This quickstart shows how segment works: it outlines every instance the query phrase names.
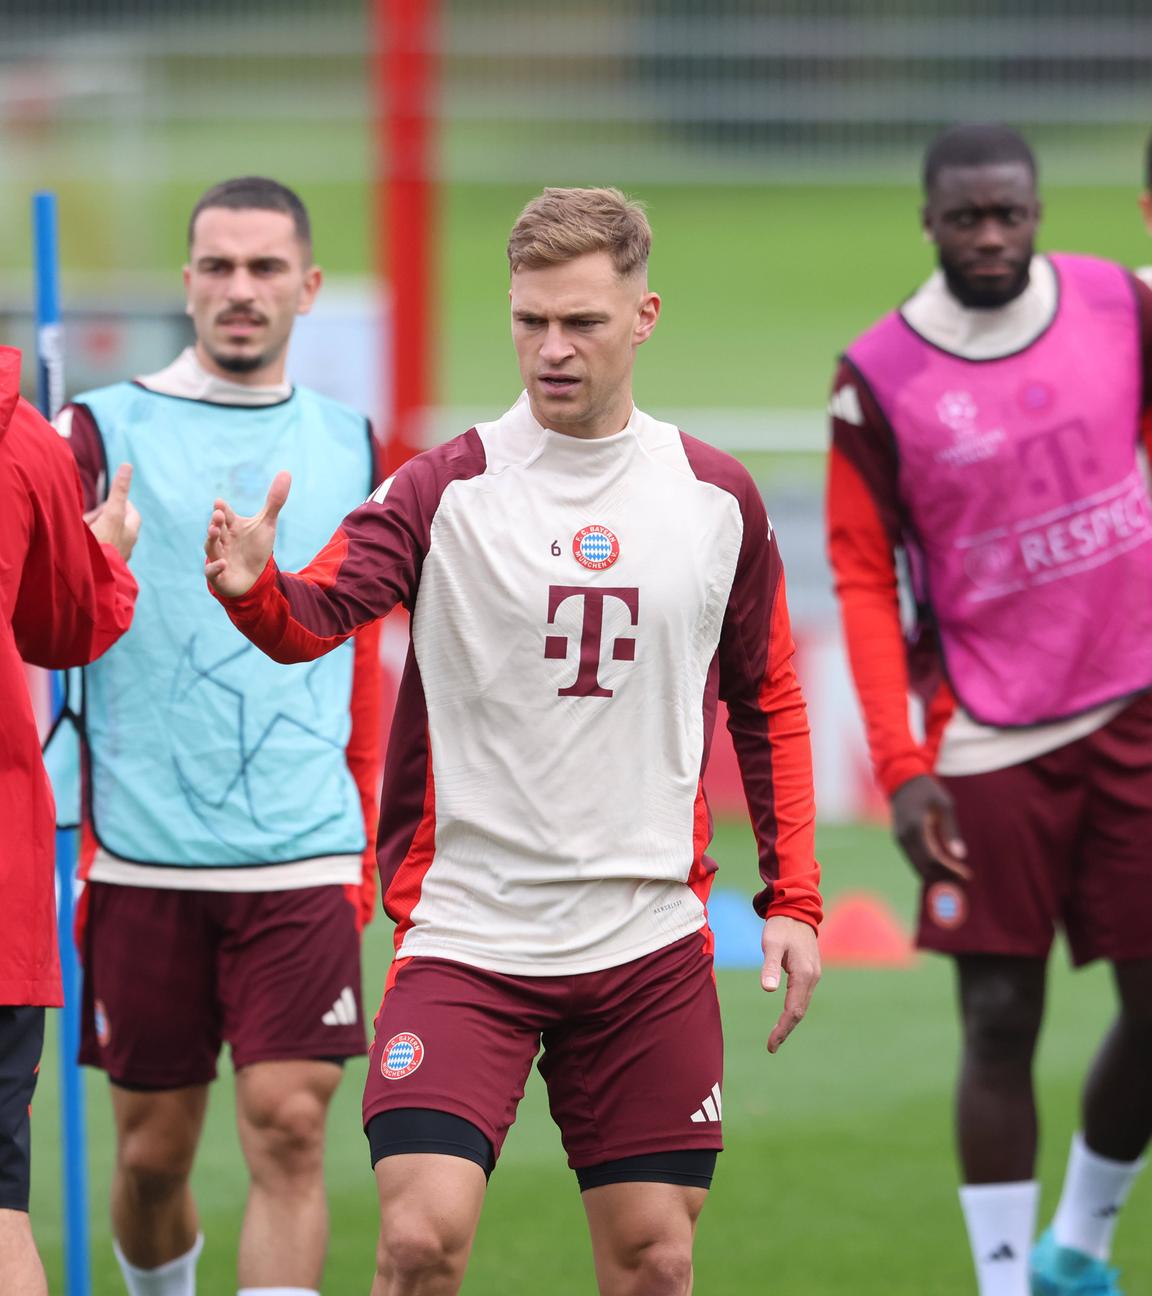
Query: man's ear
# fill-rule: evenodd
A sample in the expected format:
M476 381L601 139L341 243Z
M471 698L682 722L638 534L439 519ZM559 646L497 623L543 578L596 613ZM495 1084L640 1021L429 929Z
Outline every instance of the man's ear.
M296 313L302 315L309 313L323 282L323 271L319 266L313 265L305 272L303 288Z
M1152 191L1146 189L1139 196L1138 202L1146 228L1152 234Z
M658 294L650 292L645 294L639 306L636 325L634 332L634 339L637 345L641 344L646 341L654 329L659 317L661 306L661 300Z

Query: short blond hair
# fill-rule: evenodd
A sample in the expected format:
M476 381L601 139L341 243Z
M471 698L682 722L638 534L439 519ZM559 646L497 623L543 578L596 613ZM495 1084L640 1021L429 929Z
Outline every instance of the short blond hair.
M604 251L610 254L616 273L622 278L644 269L651 249L652 233L642 205L615 188L548 188L525 206L512 230L507 249L510 270L538 269L567 262L587 254Z

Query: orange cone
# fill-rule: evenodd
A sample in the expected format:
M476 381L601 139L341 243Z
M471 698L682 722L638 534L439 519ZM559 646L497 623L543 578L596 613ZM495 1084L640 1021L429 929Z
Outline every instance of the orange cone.
M915 953L910 939L899 920L885 901L870 892L849 892L841 895L831 905L820 930L820 948L823 965L886 967L908 967L915 962Z

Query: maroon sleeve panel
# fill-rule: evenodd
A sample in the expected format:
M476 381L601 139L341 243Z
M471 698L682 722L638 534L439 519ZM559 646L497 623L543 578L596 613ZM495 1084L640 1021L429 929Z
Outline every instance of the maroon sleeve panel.
M682 442L695 476L731 493L739 504L743 524L741 546L717 652L719 693L729 708L728 725L739 762L746 797L758 847L760 873L764 886L753 902L760 916L785 915L818 927L822 914L819 886L820 872L814 849L815 814L811 749L806 708L793 663L795 647L791 634L781 558L759 491L748 472L733 458L685 435Z
M872 509L893 551L902 543L904 510L899 495L899 463L896 442L887 420L864 379L848 360L841 359L834 380L830 406L831 445L853 468L867 489L872 501Z
M381 498L379 492L347 516L320 554L298 574L281 573L272 560L250 591L238 599L217 596L238 628L268 655L281 662L309 661L333 649L359 629L384 615L398 604L414 609L423 561L429 545L433 518L448 484L484 472L485 456L479 436L474 431L410 461L397 472Z
M59 428L68 428L65 440L74 457L80 477L85 511L93 509L106 498L109 477L106 453L101 432L89 408L82 404L70 404L62 410L56 421Z

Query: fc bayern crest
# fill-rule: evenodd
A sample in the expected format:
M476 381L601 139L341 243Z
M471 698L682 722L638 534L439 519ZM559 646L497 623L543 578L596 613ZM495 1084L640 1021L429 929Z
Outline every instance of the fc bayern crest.
M425 1051L421 1039L410 1032L401 1032L390 1039L384 1047L380 1067L381 1074L385 1079L394 1080L402 1079L416 1071L422 1063Z
M106 1008L104 1002L100 999L96 999L94 1005L94 1023L98 1042L101 1047L107 1047L111 1038L111 1031Z
M584 527L577 532L573 540L573 553L577 561L586 568L593 570L603 570L613 565L620 556L620 547L616 536L604 526L596 524Z
M932 885L928 890L926 898L927 911L932 921L938 926L947 930L953 930L961 926L966 920L968 913L967 897L961 887L949 882L939 882Z

